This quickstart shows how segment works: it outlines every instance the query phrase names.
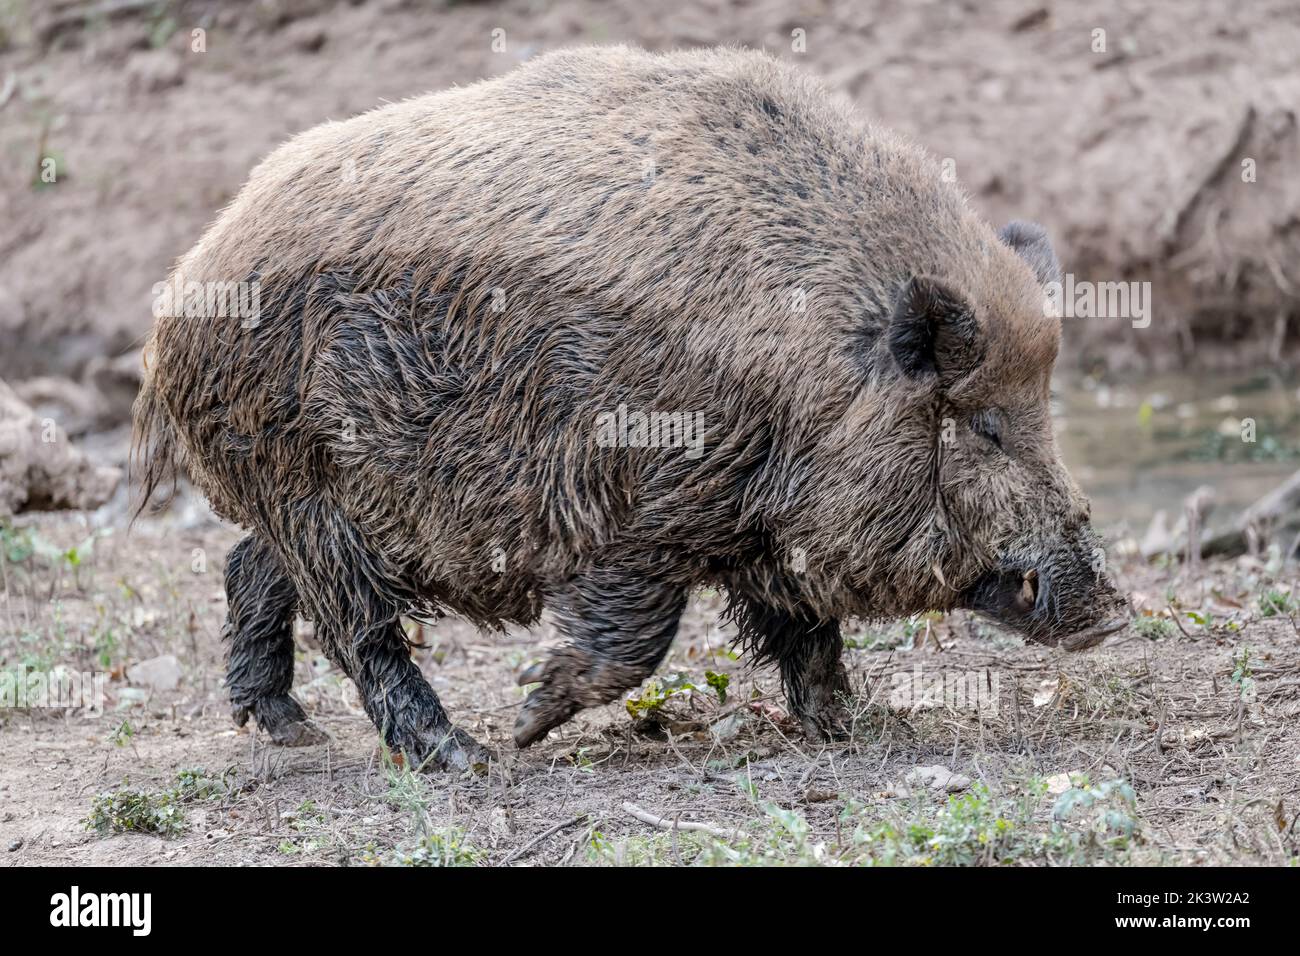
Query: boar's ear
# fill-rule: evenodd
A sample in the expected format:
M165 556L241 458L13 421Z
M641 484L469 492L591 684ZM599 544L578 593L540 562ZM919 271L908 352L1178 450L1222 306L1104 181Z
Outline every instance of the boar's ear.
M998 237L1027 262L1040 284L1059 283L1061 279L1061 266L1045 230L1042 226L1035 223L1022 221L1012 221L1002 228Z
M941 280L928 276L913 276L905 285L898 296L887 334L889 350L905 375L914 379L935 373L947 377L969 371L979 362L982 352L979 326L971 308L964 298Z

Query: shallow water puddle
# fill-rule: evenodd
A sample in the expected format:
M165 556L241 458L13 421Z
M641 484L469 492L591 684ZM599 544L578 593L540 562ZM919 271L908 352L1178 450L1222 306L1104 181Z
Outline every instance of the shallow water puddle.
M1055 381L1054 411L1062 453L1069 468L1092 499L1094 521L1103 530L1126 524L1129 530L1141 535L1156 510L1165 509L1175 518L1186 497L1205 484L1217 493L1211 523L1218 527L1300 467L1300 377L1270 373L1232 376L1190 374L1161 376L1119 383L1102 383L1089 379Z

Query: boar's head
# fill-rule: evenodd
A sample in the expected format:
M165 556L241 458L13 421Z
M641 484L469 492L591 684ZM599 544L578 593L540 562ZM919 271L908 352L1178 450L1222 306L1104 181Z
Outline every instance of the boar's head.
M1060 337L1059 319L1044 316L1044 284L1060 279L1058 261L1041 226L1016 222L1002 230L993 268L975 269L955 281L926 275L911 276L899 293L887 331L888 347L903 377L924 396L940 429L933 463L937 521L946 541L931 571L950 595L944 605L970 608L1020 632L1033 641L1075 650L1094 645L1127 623L1127 604L1104 573L1104 553L1090 526L1090 504L1066 470L1057 451L1049 405L1049 381Z

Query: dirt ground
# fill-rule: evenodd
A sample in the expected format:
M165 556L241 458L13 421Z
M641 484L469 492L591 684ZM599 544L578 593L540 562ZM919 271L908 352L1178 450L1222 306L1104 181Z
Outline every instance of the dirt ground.
M102 716L38 709L0 709L0 863L207 864L757 863L1294 864L1300 789L1300 583L1251 558L1190 574L1175 567L1118 570L1142 615L1136 628L1078 655L1027 645L961 615L850 629L848 660L858 698L852 739L823 746L804 739L785 711L773 673L750 670L730 652L717 594L695 594L658 688L629 695L649 713L634 720L625 701L588 711L525 753L514 750L509 731L523 694L514 677L555 638L550 628L491 636L453 619L410 627L415 657L457 721L500 754L486 778L419 774L382 750L348 683L300 632L295 692L332 739L326 746L286 750L231 722L221 682L222 559L237 537L193 505L125 532L93 534L84 518L59 514L26 520L6 533L3 658L36 669L60 664L107 675ZM179 687L152 691L133 665L168 653L180 663ZM963 694L918 694L917 676L967 680ZM124 792L110 823L98 832L87 822L110 794ZM150 825L165 835L114 831L121 825ZM707 674L728 675L724 703Z

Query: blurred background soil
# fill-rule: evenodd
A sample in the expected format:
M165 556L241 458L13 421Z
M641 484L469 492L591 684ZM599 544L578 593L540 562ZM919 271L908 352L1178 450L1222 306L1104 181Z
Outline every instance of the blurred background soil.
M315 0L0 0L0 84L13 84L0 115L0 328L5 336L0 378L81 373L91 359L128 350L150 326L151 288L237 190L256 161L292 133L394 100L503 73L536 53L573 44L627 42L655 50L725 43L761 48L814 72L868 116L908 134L945 160L992 222L1031 217L1048 225L1067 269L1081 279L1151 281L1155 311L1149 329L1110 319L1068 322L1067 366L1084 369L1256 368L1295 354L1300 345L1300 138L1296 111L1300 102L1300 6L1290 2L1066 3L1025 0L958 2L718 0L646 3L637 0L475 3ZM57 160L59 182L53 187L38 180L40 156ZM206 52L192 52L194 28L203 30ZM1242 161L1254 161L1254 182L1242 182ZM1105 52L1094 52L1096 30L1104 31Z

